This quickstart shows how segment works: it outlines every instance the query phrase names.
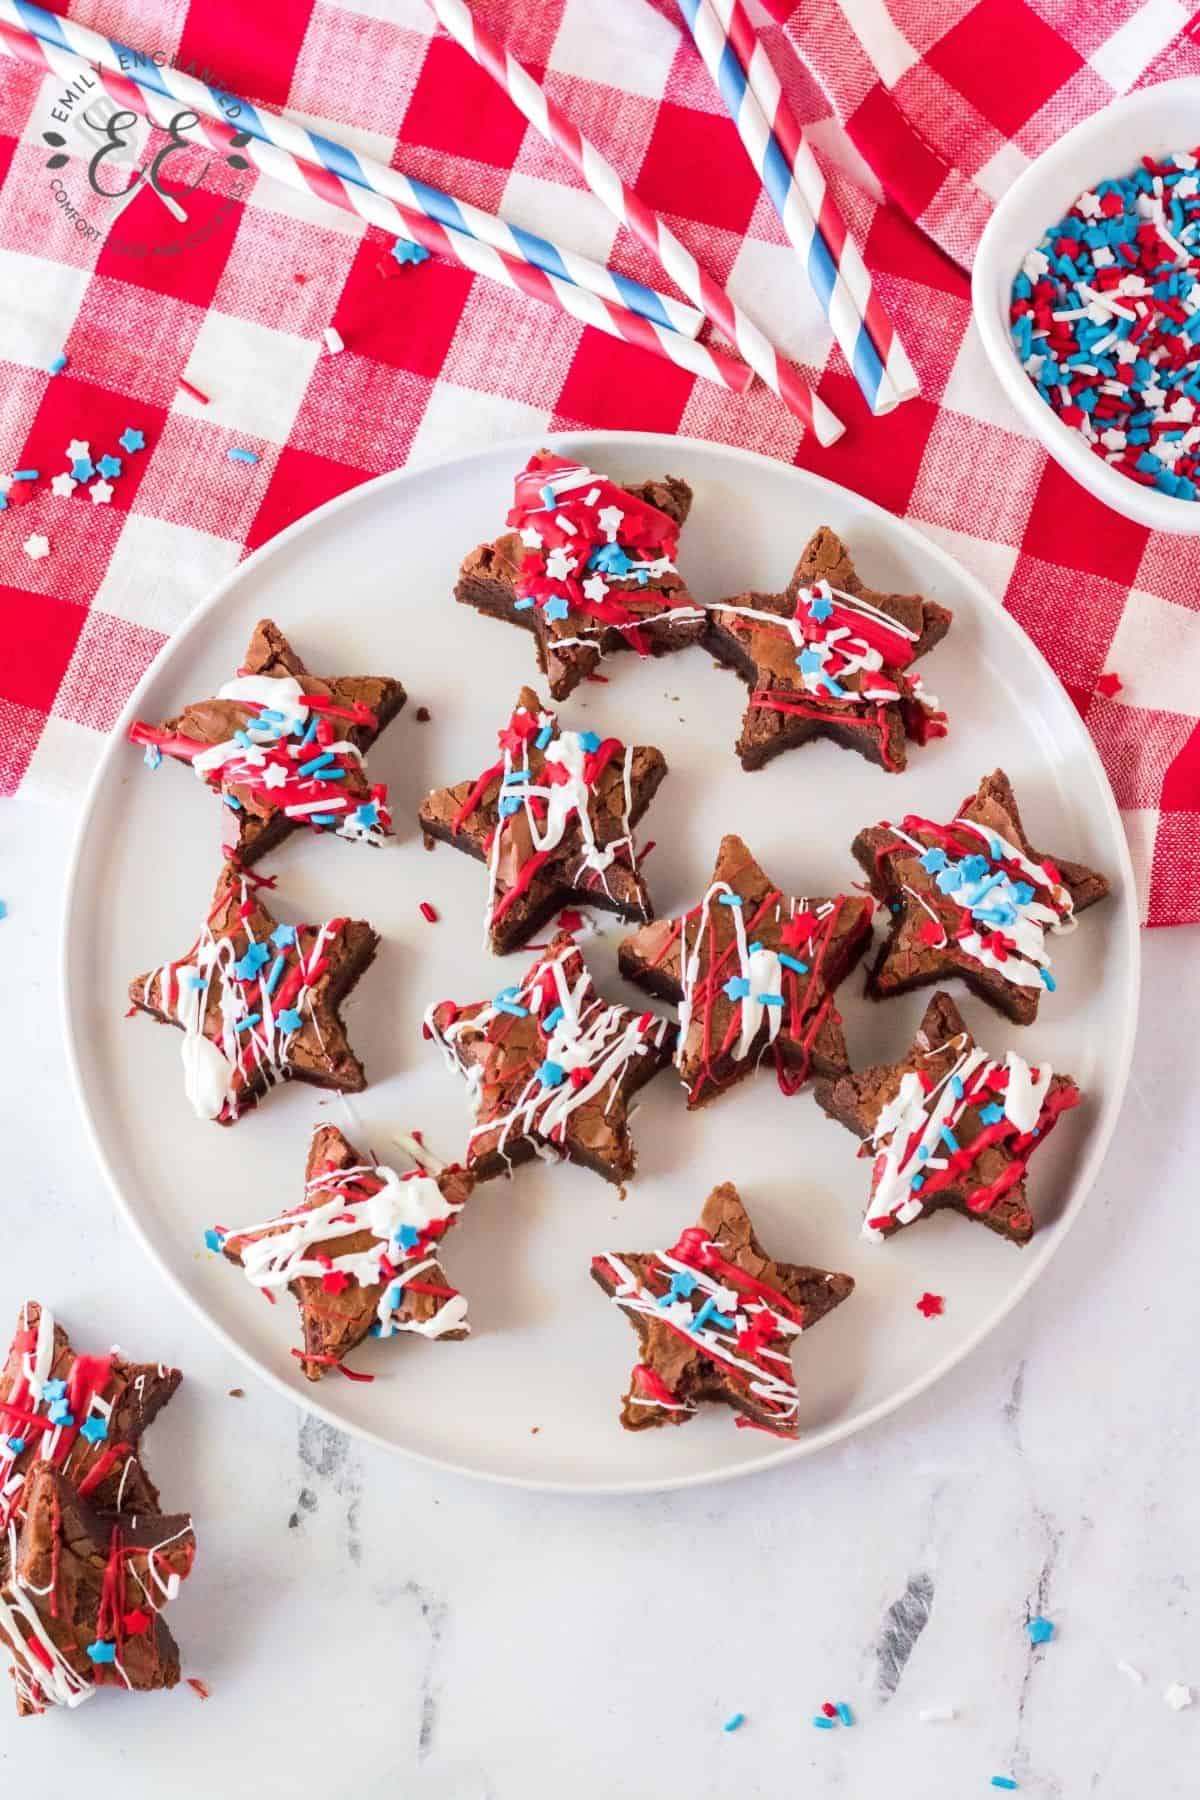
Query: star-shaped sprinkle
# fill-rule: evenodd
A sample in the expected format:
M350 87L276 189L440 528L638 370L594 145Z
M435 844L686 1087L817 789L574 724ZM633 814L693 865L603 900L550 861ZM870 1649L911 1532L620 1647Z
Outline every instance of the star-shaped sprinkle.
M92 1415L87 1418L80 1427L81 1434L86 1440L94 1445L104 1441L108 1435L108 1425L105 1419L97 1415Z
M90 444L84 440L74 439L67 445L66 454L68 461L73 463L90 459Z
M772 1260L759 1244L736 1187L725 1182L708 1195L698 1225L688 1228L668 1251L603 1253L592 1258L591 1276L625 1313L637 1331L642 1351L619 1415L626 1429L637 1430L685 1423L705 1400L728 1404L739 1416L737 1421L789 1438L799 1435L799 1398L790 1357L795 1338L849 1297L855 1284L849 1275ZM676 1284L681 1271L694 1277L685 1293ZM677 1296L667 1305L659 1304L665 1295Z
M127 427L118 438L118 443L128 454L141 450L145 447L145 438L143 433L139 428Z
M595 905L632 921L651 919L654 910L638 867L633 832L666 774L666 761L657 749L565 729L531 689L524 688L499 738L500 756L475 780L432 791L419 810L419 823L428 837L453 844L487 864L490 879L484 932L497 955L519 947L561 908L573 901Z
M106 478L115 478L120 476L122 472L122 464L121 459L107 452L99 458L96 466L100 474Z
M399 265L419 265L429 259L431 252L419 243L404 239L395 241L389 252Z
M71 474L64 471L54 476L51 481L51 490L56 497L69 498L78 484Z
M494 543L481 545L462 563L455 598L487 615L521 625L536 636L539 662L555 699L562 700L597 667L603 655L627 648L643 655L660 654L701 640L707 615L691 597L675 565L679 533L692 503L688 485L672 477L628 491L577 463L542 450L515 479L515 503L508 515L509 532Z
M1071 1077L1054 1072L1045 1060L1032 1065L1012 1050L999 1062L976 1044L951 998L942 991L931 998L911 1049L895 1063L876 1066L817 1083L815 1096L823 1109L864 1141L860 1155L871 1160L871 1192L862 1233L875 1243L936 1210L949 1207L1017 1244L1027 1243L1035 1228L1025 1188L1028 1162L1063 1113L1079 1104L1081 1095ZM981 1112L994 1104L1001 1108L1001 1119L987 1124Z
M0 1617L37 1622L7 1635L4 1647L12 1654L19 1713L40 1713L49 1705L76 1706L102 1684L142 1692L175 1685L180 1674L178 1648L155 1609L147 1630L126 1636L118 1594L136 1594L144 1606L157 1609L189 1574L196 1548L190 1519L182 1515L99 1514L60 1467L44 1462L36 1467L26 1486L23 1517L8 1558L0 1567Z
M380 842L392 829L386 788L368 781L363 754L406 702L401 682L382 676L323 677L312 674L274 622L265 619L256 626L242 666L214 697L193 703L158 727L138 720L128 733L134 744L155 746L172 759L191 764L195 773L226 802L237 831L233 852L245 868L300 828L331 832L354 841ZM367 825L359 809L369 802L376 806L376 818Z
M700 903L678 919L652 921L619 946L621 974L653 995L679 1004L680 1035L675 1060L692 1110L710 1100L770 1058L784 1093L795 1093L811 1073L833 1076L849 1068L840 1016L832 995L866 949L871 933L872 901L855 896L796 899L785 895L759 866L739 836L723 838L712 880Z
M86 482L97 472L94 464L89 457L85 456L72 461L70 472L77 481Z
M21 1308L12 1345L0 1369L0 1421L28 1415L48 1422L51 1407L69 1407L68 1394L73 1396L83 1423L78 1433L61 1432L53 1454L56 1462L74 1482L85 1483L96 1504L107 1510L158 1511L158 1493L136 1459L142 1434L182 1380L178 1371L158 1364L140 1365L129 1362L116 1350L97 1356L79 1356L48 1309L31 1300ZM0 1437L0 1540L22 1505L23 1482L44 1452L45 1427L23 1422L19 1433L6 1440ZM94 1406L102 1401L109 1437L97 1441L87 1429Z
M44 534L33 533L22 543L22 549L32 562L43 559L50 554L50 541Z
M1173 1710L1180 1711L1188 1708L1194 1703L1194 1693L1190 1687L1179 1683L1170 1683L1164 1691L1163 1698L1166 1704Z
M105 479L99 479L92 483L88 491L93 504L101 505L110 503L114 490L112 484Z
M889 931L868 978L868 992L879 999L958 976L976 993L1018 1024L1035 1019L1042 993L1056 985L1050 969L1050 939L1073 928L1076 914L1105 897L1110 887L1105 877L1084 865L1050 857L1030 846L1011 785L1003 770L993 772L945 825L913 813L859 832L852 851L867 874L873 893L890 908Z
M130 986L131 1006L184 1031L183 1061L186 1093L197 1115L229 1125L259 1101L278 1080L294 1078L345 1093L360 1092L367 1083L363 1068L350 1046L337 1008L373 959L379 938L366 922L339 918L321 926L297 926L296 939L256 980L240 980L233 966L272 936L276 924L246 875L230 863L223 870L197 942L182 957L135 979Z
M540 1155L566 1157L619 1184L634 1174L635 1154L628 1124L628 1109L635 1093L669 1061L675 1030L665 1021L605 1000L595 990L577 945L561 933L518 983L493 999L461 1007L447 1000L428 1009L425 1030L440 1046L449 1066L468 1080L475 1116L466 1157L467 1167L482 1181ZM563 1071L564 1080L546 1085L535 1072L549 1061Z
M1031 1643L1036 1646L1049 1642L1055 1634L1055 1627L1053 1622L1041 1615L1033 1616L1027 1623L1026 1628Z
M746 592L713 607L707 645L715 657L739 673L751 691L736 749L744 768L757 769L782 751L826 736L893 772L906 767L908 738L922 744L946 731L946 718L911 667L944 637L952 621L951 612L915 594L898 594L870 589L859 579L848 549L829 527L821 527L807 544L787 588L781 593Z
M310 1143L303 1203L262 1224L232 1231L223 1240L224 1253L269 1298L287 1287L300 1307L304 1350L298 1354L304 1376L314 1382L338 1365L368 1336L387 1337L402 1333L455 1341L468 1335L467 1302L448 1281L439 1262L441 1239L458 1220L475 1181L472 1175L458 1167L443 1168L413 1139L407 1141L414 1167L400 1174L361 1155L335 1126L319 1125Z
M926 1319L941 1316L944 1312L945 1304L943 1296L926 1291L920 1297L916 1303L916 1308Z
M1100 675L1096 682L1096 692L1107 698L1112 698L1123 689L1123 683L1119 675L1114 672L1107 672Z

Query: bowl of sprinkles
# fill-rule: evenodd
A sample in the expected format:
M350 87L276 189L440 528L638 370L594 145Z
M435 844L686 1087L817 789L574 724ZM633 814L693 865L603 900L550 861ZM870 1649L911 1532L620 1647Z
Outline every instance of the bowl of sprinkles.
M1007 397L1053 458L1092 494L1119 513L1151 528L1176 533L1200 532L1200 79L1184 79L1151 87L1101 110L1036 159L1001 199L980 243L972 278L973 306L985 349Z

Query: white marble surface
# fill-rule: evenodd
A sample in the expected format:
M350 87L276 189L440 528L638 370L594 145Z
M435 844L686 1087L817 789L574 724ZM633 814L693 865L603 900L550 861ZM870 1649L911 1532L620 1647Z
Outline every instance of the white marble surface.
M609 1796L847 1795L864 1800L983 1796L997 1773L1044 1800L1172 1800L1200 1792L1200 1705L1176 1714L1161 1698L1168 1682L1200 1682L1196 1616L1196 1271L1200 1257L1195 1022L1200 1004L1200 931L1148 936L1141 1033L1122 1127L1088 1211L1033 1295L976 1355L911 1408L847 1446L768 1477L660 1498L590 1501L503 1490L444 1476L341 1438L261 1387L170 1296L117 1217L74 1114L58 1023L57 918L70 817L10 801L0 812L0 979L3 1136L0 1322L29 1294L44 1298L84 1340L178 1363L188 1379L153 1431L151 1464L169 1504L193 1508L202 1555L171 1614L189 1672L211 1685L207 1704L186 1687L141 1701L105 1693L79 1713L18 1722L0 1698L0 1794L45 1800L76 1793L137 1799L314 1795L450 1800L609 1800ZM855 1728L818 1733L808 1721L825 1698L852 1705ZM1054 1642L1032 1650L1023 1623L1040 1608L1058 1625ZM921 1724L920 1709L954 1706L954 1723ZM1115 1667L1122 1658L1146 1675L1140 1688ZM727 1736L721 1724L739 1710L746 1723Z

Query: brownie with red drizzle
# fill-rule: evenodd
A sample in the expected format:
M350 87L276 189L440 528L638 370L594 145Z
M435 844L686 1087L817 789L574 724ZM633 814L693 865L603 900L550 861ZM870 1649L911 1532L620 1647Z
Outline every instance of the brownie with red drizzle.
M159 1612L191 1570L195 1552L193 1525L187 1515L101 1513L58 1466L42 1461L34 1466L27 1483L22 1521L0 1546L0 1645L11 1654L19 1715L39 1714L49 1705L78 1706L103 1685L141 1692L175 1686L180 1676L179 1651Z
M461 566L454 598L487 615L521 626L535 635L539 665L555 699L562 700L611 653L629 649L640 655L658 655L701 641L707 621L675 565L679 535L693 497L687 484L670 476L629 490L577 463L544 450L536 454L517 478L507 534L474 549Z
M744 768L755 771L781 752L823 736L892 772L905 769L908 739L922 744L947 732L946 717L911 666L943 639L953 619L949 610L918 595L873 590L860 580L848 549L829 527L823 526L809 539L786 589L780 593L746 592L712 606L707 643L715 658L740 674L751 691L736 749Z
M1074 930L1077 914L1109 893L1108 879L1086 865L1051 857L1029 844L1009 777L1000 769L985 777L945 824L914 813L861 831L851 846L875 893L890 909L889 931L868 976L867 991L879 1000L957 976L976 994L1019 1025L1035 1020L1043 991L1054 989L1048 938Z
M706 1400L727 1405L738 1415L734 1423L793 1438L799 1434L799 1398L791 1358L794 1340L848 1298L856 1285L850 1275L774 1260L762 1249L734 1184L716 1186L705 1203L698 1225L685 1230L669 1250L601 1254L592 1258L591 1277L626 1314L638 1333L642 1352L621 1407L621 1424L632 1431L686 1423Z
M651 746L626 746L616 738L564 728L530 688L523 688L508 722L497 735L501 755L475 780L432 791L419 810L419 823L428 837L455 845L489 866L489 893L484 936L497 955L519 948L565 905L590 904L636 922L654 917L649 894L638 866L633 832L667 772L663 753Z
M424 1032L439 1045L450 1068L468 1080L475 1114L465 1165L481 1181L537 1157L574 1161L618 1185L633 1176L636 1160L628 1119L632 1097L670 1061L675 1027L649 1012L637 1013L598 994L574 939L562 932L526 972L522 982L503 988L492 1000L461 1006L446 1000L428 1009Z
M198 777L220 795L234 824L229 853L246 868L301 827L377 844L391 831L386 787L368 781L363 755L406 702L401 682L384 676L324 677L312 674L271 619L256 625L241 669L214 697L193 703L158 727L137 720L128 733L133 742L144 747L153 767L164 756L190 765Z
M811 1074L833 1076L849 1068L841 1018L834 1005L833 993L862 956L870 940L873 901L859 896L793 897L784 894L757 863L743 840L732 833L722 840L711 883L699 904L677 919L653 921L622 942L619 949L620 973L650 994L679 1005L679 1034L675 1062L687 1092L689 1110L703 1106L770 1058L784 1094L795 1094Z
M871 1194L862 1234L876 1243L937 1210L950 1208L1020 1246L1028 1242L1035 1228L1025 1188L1028 1161L1062 1114L1080 1104L1081 1093L1071 1078L1055 1071L1043 1060L1032 1066L1012 1050L999 1062L977 1045L948 993L937 992L930 1001L910 1051L896 1062L869 1068L816 1084L816 1098L823 1109L864 1141L859 1155L872 1159Z
M183 956L136 978L128 989L132 1008L183 1030L182 1056L186 1093L198 1115L228 1126L257 1104L278 1080L293 1079L345 1093L359 1092L367 1085L364 1068L350 1046L338 1008L374 958L379 939L367 922L340 917L321 925L277 923L262 901L261 884L231 863L220 874L211 908L197 940Z
M0 1377L0 1538L21 1509L25 1482L35 1462L48 1461L65 1472L83 1496L105 1510L154 1511L158 1506L158 1491L139 1461L141 1435L178 1388L182 1378L178 1369L132 1363L115 1350L96 1357L75 1352L63 1327L36 1301L25 1302Z
M304 1202L263 1223L226 1232L219 1228L208 1236L270 1301L286 1286L299 1306L305 1347L292 1351L309 1381L318 1381L333 1367L350 1374L343 1366L347 1355L369 1336L388 1338L400 1333L452 1341L468 1336L466 1300L449 1283L439 1263L440 1241L461 1215L475 1178L459 1166L442 1167L413 1138L407 1142L415 1167L402 1173L362 1155L335 1126L324 1124L315 1129L308 1154Z

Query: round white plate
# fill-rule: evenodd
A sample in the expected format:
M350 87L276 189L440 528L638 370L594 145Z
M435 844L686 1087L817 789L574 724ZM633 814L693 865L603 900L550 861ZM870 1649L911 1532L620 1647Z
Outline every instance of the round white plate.
M1138 940L1129 854L1100 761L1071 703L1027 636L951 557L875 506L806 472L716 444L639 434L568 434L553 445L626 482L673 472L696 490L679 562L701 600L784 584L810 531L826 522L842 533L871 585L921 591L956 610L955 628L924 665L928 685L951 713L951 736L913 754L907 774L895 777L825 742L746 775L731 753L746 690L697 648L648 662L622 654L560 709L564 720L663 748L671 770L640 831L658 842L647 870L660 914L678 913L704 892L722 832L738 830L784 891L832 893L859 877L848 846L858 827L914 809L943 818L999 763L1011 774L1035 845L1105 870L1115 893L1055 949L1058 989L1026 1032L958 993L980 1040L1074 1074L1088 1096L1032 1163L1037 1237L1023 1253L955 1215L937 1215L878 1248L859 1238L869 1173L851 1136L819 1112L809 1092L786 1100L766 1070L694 1117L671 1070L644 1091L634 1125L641 1169L626 1198L587 1170L536 1165L480 1188L445 1253L449 1275L469 1297L474 1335L464 1343L368 1342L350 1360L377 1380L305 1382L289 1353L299 1322L290 1296L270 1308L236 1269L203 1248L205 1226L238 1227L300 1202L309 1132L321 1116L346 1124L341 1104L300 1083L279 1088L230 1130L196 1119L184 1097L177 1032L125 1013L127 980L188 948L210 901L223 823L218 800L177 764L149 773L123 735L134 715L157 721L230 678L257 618L273 615L314 671L399 675L410 702L370 755L373 777L389 782L399 841L378 851L327 837L295 836L263 869L279 878L271 906L285 919L365 916L382 932L382 950L345 1011L371 1080L350 1135L388 1161L390 1131L418 1126L443 1157L462 1154L469 1122L465 1088L420 1033L429 1002L486 998L517 977L525 956L495 959L480 944L485 871L447 846L426 853L413 820L427 788L471 777L488 764L520 684L537 681L531 638L451 601L460 556L501 529L515 472L538 445L524 442L378 479L300 521L242 565L163 651L114 732L88 799L67 896L64 968L66 1026L80 1097L102 1162L135 1235L178 1291L255 1371L334 1424L450 1467L500 1480L594 1492L702 1482L772 1465L845 1437L904 1402L958 1362L1021 1298L1080 1211L1113 1129L1127 1074L1138 992ZM632 1328L589 1278L592 1252L669 1245L721 1179L736 1181L769 1252L854 1274L855 1296L797 1345L802 1437L795 1446L736 1429L726 1408L708 1407L681 1429L625 1434L617 1413L637 1344ZM854 1062L893 1058L908 1044L929 994L870 1005L856 973L839 994ZM620 922L597 914L601 933L584 946L599 987L642 1004L614 973ZM914 1304L925 1288L946 1296L945 1316L926 1321ZM434 902L441 922L425 923L420 900Z

